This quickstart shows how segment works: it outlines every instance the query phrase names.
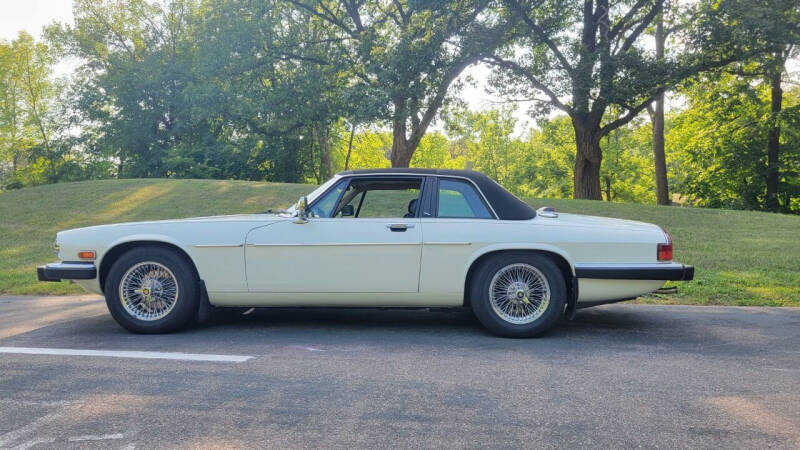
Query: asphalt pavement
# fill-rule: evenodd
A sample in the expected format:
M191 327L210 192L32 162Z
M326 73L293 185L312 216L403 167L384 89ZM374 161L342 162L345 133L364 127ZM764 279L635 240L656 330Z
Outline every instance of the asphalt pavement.
M269 309L225 311L209 323L176 334L147 336L130 334L116 325L99 297L0 297L0 448L490 448L800 448L800 308L689 307L616 304L579 311L576 318L539 339L502 339L486 333L469 312Z

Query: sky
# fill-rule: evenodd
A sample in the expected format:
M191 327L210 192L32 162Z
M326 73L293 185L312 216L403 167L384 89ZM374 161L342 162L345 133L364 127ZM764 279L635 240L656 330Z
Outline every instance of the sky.
M43 26L53 21L72 22L72 0L0 0L0 39L10 40L15 38L19 31L26 31L33 35L38 37Z

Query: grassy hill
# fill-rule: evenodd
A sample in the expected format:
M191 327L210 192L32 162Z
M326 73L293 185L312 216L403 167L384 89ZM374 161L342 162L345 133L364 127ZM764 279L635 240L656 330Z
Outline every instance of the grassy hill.
M65 229L105 223L263 211L272 207L285 207L314 187L308 185L206 180L106 180L51 185L0 193L0 293L27 294L64 294L82 291L69 283L41 283L36 280L35 266L55 260L52 245L56 231ZM659 224L669 230L675 241L676 260L696 266L696 280L689 283L679 283L679 294L646 298L641 301L668 303L739 305L800 306L800 217L754 212L666 207L586 201L525 199L534 206L551 205L562 211L638 220Z

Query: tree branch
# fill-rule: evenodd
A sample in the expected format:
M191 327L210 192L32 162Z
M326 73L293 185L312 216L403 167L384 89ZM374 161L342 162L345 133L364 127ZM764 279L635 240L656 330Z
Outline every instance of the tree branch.
M658 6L654 6L641 20L641 22L625 40L620 48L620 52L623 53L627 51L635 42L638 38L646 29L652 22L655 17L658 13L660 9Z
M631 8L612 28L609 33L609 40L613 40L619 33L624 31L628 26L627 24L633 17L649 0L638 0Z
M406 24L408 20L408 17L404 11L403 7L399 0L393 0L393 4L394 4L402 20L402 24Z
M412 127L412 133L409 142L418 143L424 135L433 119L438 112L442 105L450 85L466 67L480 59L479 55L478 56L465 57L460 63L453 66L447 74L445 75L437 88L437 92L428 104L426 109L419 121L416 127Z
M323 20L339 28L350 36L355 36L356 33L340 20L333 15L322 14L312 7L298 0L285 0L298 8L302 9ZM322 7L322 3L318 1L317 3ZM323 7L324 10L329 11L328 9Z
M600 128L601 129L601 136L605 136L614 130L628 123L651 104L659 94L664 92L663 87L638 105L632 108L628 108L628 112L624 115Z
M548 37L546 32L531 19L523 9L520 3L516 0L506 0L512 7L522 18L526 24L537 36L553 53L559 62L566 71L570 72L574 69L555 43Z
M349 15L355 26L358 33L360 33L364 30L359 11L358 12L359 5L354 1L349 2L345 2L344 5ZM320 1L320 5L326 9Z
M549 97L549 103L571 116L572 116L573 110L561 102L556 94L521 66L515 62L506 60L494 56L486 60L489 63L509 70L516 74L525 78L534 86L534 88L539 90Z

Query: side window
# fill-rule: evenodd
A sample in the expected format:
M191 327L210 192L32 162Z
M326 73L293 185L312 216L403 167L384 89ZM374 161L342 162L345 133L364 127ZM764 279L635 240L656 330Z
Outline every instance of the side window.
M330 217L338 200L341 195L347 181L342 181L320 198L309 211L309 215L312 217Z
M465 181L452 179L440 178L439 183L438 210L437 209L438 217L443 218L484 218L491 219L493 217L473 185Z
M336 211L335 217L354 218L407 218L416 217L417 206L422 180L418 179L353 179L342 197L340 204Z

